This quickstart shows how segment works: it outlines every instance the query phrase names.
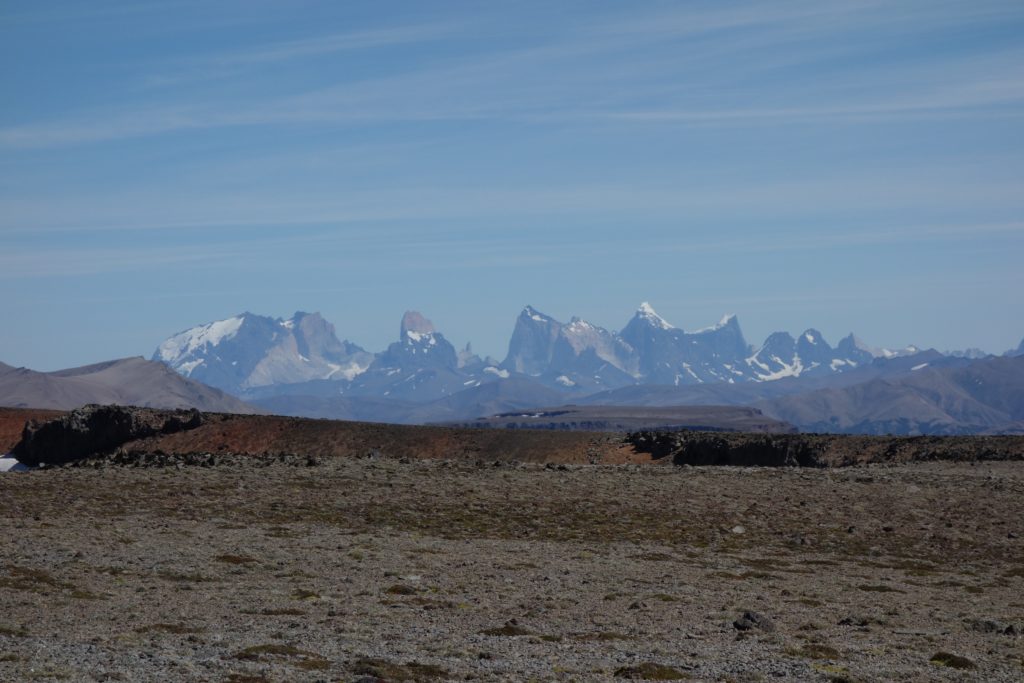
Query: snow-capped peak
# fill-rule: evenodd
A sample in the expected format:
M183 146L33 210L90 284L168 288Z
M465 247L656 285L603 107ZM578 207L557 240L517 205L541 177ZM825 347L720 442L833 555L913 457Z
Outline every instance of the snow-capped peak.
M913 355L920 353L920 349L912 344L902 349L898 349L894 350L886 348L868 348L864 349L877 358L891 359L900 357L904 357Z
M163 342L158 348L157 355L160 360L172 364L186 355L206 346L215 346L236 335L244 320L244 314L224 320L217 321L191 328L175 335Z
M656 327L665 330L675 329L674 327L660 316L647 301L641 303L636 313L636 316L643 319Z
M594 326L590 323L578 317L573 317L566 329L573 331L588 331L594 329Z
M736 319L736 315L732 314L726 314L721 318L719 322L712 326L703 328L695 331L695 334L699 333L716 331L724 328L728 326Z

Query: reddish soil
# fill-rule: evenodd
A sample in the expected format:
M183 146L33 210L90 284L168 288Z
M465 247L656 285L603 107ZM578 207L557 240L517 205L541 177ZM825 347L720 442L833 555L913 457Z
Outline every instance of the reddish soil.
M30 420L48 420L63 414L63 411L39 409L29 409L0 407L0 454L8 453L20 440L25 423Z
M272 454L295 454L319 457L353 457L377 454L398 458L512 460L524 462L577 463L603 463L650 462L651 455L636 452L633 447L624 443L622 434L514 430L482 430L436 427L407 426L269 416L208 415L206 423L197 429L135 441L125 446L125 450L136 453L161 451L170 454L205 452L257 455Z

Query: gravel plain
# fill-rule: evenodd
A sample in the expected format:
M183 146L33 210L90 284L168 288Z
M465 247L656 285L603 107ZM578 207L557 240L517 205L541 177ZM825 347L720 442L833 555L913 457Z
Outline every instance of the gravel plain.
M718 681L1022 681L1024 675L1024 462L925 463L828 469L535 464L380 458L192 457L165 455L0 476L0 680L137 681L605 681L631 679Z

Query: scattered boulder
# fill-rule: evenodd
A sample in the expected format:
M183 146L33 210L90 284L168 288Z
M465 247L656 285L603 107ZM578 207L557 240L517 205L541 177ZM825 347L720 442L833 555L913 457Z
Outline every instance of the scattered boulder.
M194 409L173 411L112 405L104 406L90 404L59 417L45 422L29 421L23 430L22 439L15 447L13 453L21 463L31 466L64 464L92 456L110 453L127 442L160 434L167 434L193 429L203 424L203 414Z
M507 621L504 626L500 627L487 629L481 632L482 635L512 637L516 636L535 635L533 631L526 629L519 625L518 620L513 618Z
M745 611L740 617L733 622L734 628L740 631L745 631L758 630L766 632L771 632L775 630L774 622L768 617L757 612L751 611Z
M979 633L994 634L998 634L1010 636L1014 636L1018 635L1020 631L1015 624L1006 624L995 620L987 619L966 619L965 624L968 629Z

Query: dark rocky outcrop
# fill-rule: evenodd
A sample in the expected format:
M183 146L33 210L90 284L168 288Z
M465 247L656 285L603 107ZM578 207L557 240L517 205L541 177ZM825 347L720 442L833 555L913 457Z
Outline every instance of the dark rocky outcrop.
M650 453L656 458L671 456L674 464L681 465L789 466L823 466L827 464L822 457L822 448L801 435L785 434L764 435L754 434L729 435L713 432L655 432L643 431L629 434L627 439L637 450Z
M627 434L625 440L639 452L648 453L656 460L670 457L673 463L679 465L700 465L832 467L874 463L893 463L942 460L957 461L1024 460L1024 439L1013 436L920 436L912 437L800 434L766 434L687 431L678 432L656 431L638 431Z
M63 464L96 455L106 454L131 441L161 434L168 434L193 429L203 424L204 416L196 409L169 411L133 407L88 405L55 419L43 422L33 420L26 424L21 440L15 447L13 453L21 463L31 466Z

